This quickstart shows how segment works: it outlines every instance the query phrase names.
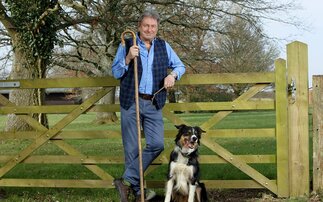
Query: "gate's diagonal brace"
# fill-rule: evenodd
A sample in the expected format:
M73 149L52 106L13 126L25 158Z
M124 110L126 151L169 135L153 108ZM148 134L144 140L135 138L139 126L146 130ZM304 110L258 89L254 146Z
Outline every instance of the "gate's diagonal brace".
M184 124L188 125L185 121L172 113L167 106L167 104L163 109L163 116L175 124L175 125Z
M49 140L60 132L60 130L77 118L80 115L90 108L92 105L98 101L104 96L112 89L110 88L103 88L95 93L94 95L85 101L80 105L74 109L71 113L66 116L51 128L47 131L44 131L42 135L41 135L32 143L27 147L21 151L12 159L7 162L4 166L0 168L0 178L3 176L18 164L28 157L31 153L37 149Z
M30 125L36 130L41 131L47 131L48 129L42 125L37 121L35 119L28 115L16 115L18 116L25 121ZM85 165L85 167L86 167L99 177L104 180L110 180L113 178L105 172L99 167L95 165ZM53 143L57 145L63 150L70 155L75 155L76 151L77 151L66 143L64 142L66 144L61 143L62 141L53 140ZM15 106L15 104L9 101L7 98L0 94L0 102L2 105L9 106ZM79 152L77 152L81 159L83 155Z
M204 136L203 140L202 138L201 140L202 144L213 150L215 152L221 157L225 160L233 165L239 169L252 178L260 184L268 189L274 193L277 194L277 185L274 183L269 179L250 166L242 159L234 155L228 151L220 145L211 140L211 139Z
M201 140L202 144L209 148L215 152L224 159L245 173L256 181L263 186L267 188L272 192L277 194L277 185L256 170L250 166L242 159L234 155L218 144L210 139L204 136L205 137ZM207 130L234 111L226 111L224 112L219 112L212 117L207 121L200 126L205 130ZM234 102L238 102L243 100L247 100L251 98L261 90L269 84L256 84L246 92L236 99Z
M204 130L208 130L220 121L233 112L234 111L221 111L217 113L207 121L203 123L200 127ZM252 86L248 91L244 93L236 99L235 98L234 102L243 101L249 100L251 98L255 95L261 90L265 88L269 84L259 84Z
M83 157L84 159L87 157L82 154L82 153L75 149L64 141L62 140L53 140L53 143L57 145L60 148L70 155L78 156L82 159ZM99 177L103 180L113 180L113 177L105 172L105 171L98 166L96 165L84 165L84 166Z

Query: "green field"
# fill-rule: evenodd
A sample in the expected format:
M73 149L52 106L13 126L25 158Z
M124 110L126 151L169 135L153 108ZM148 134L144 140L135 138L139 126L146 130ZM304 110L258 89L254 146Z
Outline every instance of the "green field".
M7 198L3 201L86 201L118 201L117 192L113 189L79 189L45 188L21 188L3 187L7 194ZM29 178L64 179L96 179L98 178L81 165L45 165L21 164L4 176L7 178ZM265 111L259 112L247 111L233 113L224 119L214 127L218 129L231 128L270 128L275 127L275 115L273 111ZM234 154L275 154L275 139L271 138L216 138L217 142ZM122 146L121 139L114 138L106 140L99 139L93 140L66 140L72 145L86 155L105 155L118 156L122 155ZM223 164L213 165L205 164L201 165L202 175L202 179L251 179L234 167L230 165ZM67 127L63 130L120 130L120 124L96 125L92 123L96 114L90 114L83 115L74 121ZM2 155L17 153L31 142L27 140L20 141L14 140L8 140L0 142L0 149ZM212 116L214 114L208 113L185 113L179 115L187 122L193 125L199 125ZM270 179L276 178L276 169L275 164L255 164L251 166L258 170ZM65 153L49 142L35 152L34 154L63 154ZM123 169L123 165L100 165L100 167L108 171L115 177L121 176ZM165 179L166 175L166 165L149 174L146 179ZM49 121L51 126L61 119L64 115L49 115ZM207 148L201 145L200 154L214 154ZM0 115L0 130L3 130L6 117ZM174 125L165 119L165 129L174 129ZM165 138L165 145L173 144L173 138ZM158 194L163 195L163 189L158 189Z

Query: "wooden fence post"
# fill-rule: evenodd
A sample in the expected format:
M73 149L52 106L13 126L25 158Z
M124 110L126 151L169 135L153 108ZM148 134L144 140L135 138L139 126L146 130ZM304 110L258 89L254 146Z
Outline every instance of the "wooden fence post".
M312 88L313 102L313 189L314 191L323 190L323 159L322 161L323 155L323 101L323 76L313 76L313 90Z
M296 41L287 45L287 65L289 89L288 120L289 142L290 148L289 157L290 196L295 197L309 194L309 146L308 115L308 49L306 44Z

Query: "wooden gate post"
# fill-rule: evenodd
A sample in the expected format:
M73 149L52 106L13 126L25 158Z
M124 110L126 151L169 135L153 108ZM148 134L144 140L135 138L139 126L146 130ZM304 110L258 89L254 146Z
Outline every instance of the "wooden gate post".
M313 189L314 191L323 190L323 159L322 161L323 155L323 101L323 76L313 76L313 94L312 92L313 98L313 152Z
M289 191L289 174L288 176L289 168L289 163L288 159L289 155L288 144L289 146L288 127L288 111L287 92L287 88L286 61L282 59L276 59L275 62L276 84L275 88L276 92L276 144L277 150L276 154L277 158L277 197L289 197L290 192Z
M287 45L287 65L289 89L288 119L289 141L290 150L289 155L290 156L289 161L290 196L295 197L309 194L309 151L308 110L308 49L306 44L296 41Z

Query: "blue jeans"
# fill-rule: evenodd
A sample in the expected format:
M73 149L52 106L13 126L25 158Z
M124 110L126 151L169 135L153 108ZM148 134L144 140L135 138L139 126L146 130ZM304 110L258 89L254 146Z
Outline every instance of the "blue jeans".
M143 170L144 172L153 161L164 149L164 125L162 115L162 110L157 110L150 100L146 100L139 98L140 118L141 127L144 131L146 142L146 147L142 150L142 155ZM125 171L123 177L126 181L130 182L132 188L138 195L140 192L140 178L138 142L136 115L135 102L127 111L121 107L121 121L122 139L124 148L125 162Z

